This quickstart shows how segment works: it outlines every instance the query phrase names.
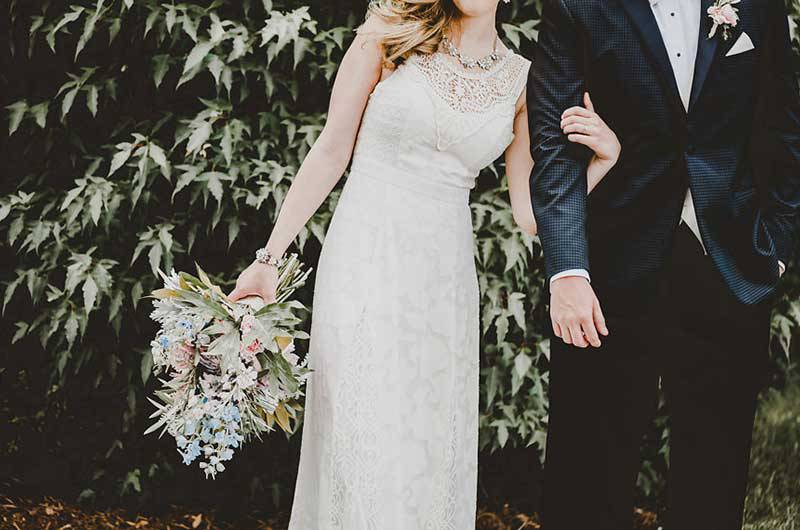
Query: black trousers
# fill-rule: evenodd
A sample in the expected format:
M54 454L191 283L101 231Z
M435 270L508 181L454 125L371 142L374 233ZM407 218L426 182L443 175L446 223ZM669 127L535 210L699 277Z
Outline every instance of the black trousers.
M645 430L649 427L657 407L659 384L664 388L670 420L670 462L668 484L667 530L741 530L750 448L757 395L767 366L771 303L751 307L740 303L732 294L690 231L682 225L677 231L670 261L656 295L632 312L619 311L619 303L612 314L606 314L610 332L600 349L578 349L554 338L551 345L549 430L546 456L543 518L545 530L626 530L632 527L635 484L640 466L640 448Z

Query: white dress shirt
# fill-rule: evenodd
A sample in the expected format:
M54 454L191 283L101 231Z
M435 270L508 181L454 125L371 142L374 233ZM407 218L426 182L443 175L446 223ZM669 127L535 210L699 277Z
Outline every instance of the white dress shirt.
M650 0L651 7L661 33L668 54L684 108L688 111L694 76L701 17L701 8L699 0ZM681 220L691 230L705 250L690 189L687 192L682 211Z
M688 111L694 76L696 59L700 33L701 13L700 0L650 0L650 5L660 31L673 71L675 79L684 107ZM681 216L681 223L685 223L696 237L705 251L690 188L686 195ZM589 273L581 268L561 272L552 277L551 282L557 279L570 276L579 276L589 279ZM784 263L779 263L782 274L785 269Z

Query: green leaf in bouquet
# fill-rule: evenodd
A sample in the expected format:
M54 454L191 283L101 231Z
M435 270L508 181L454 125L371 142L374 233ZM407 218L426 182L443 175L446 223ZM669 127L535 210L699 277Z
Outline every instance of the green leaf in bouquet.
M274 416L279 426L287 433L291 432L291 427L289 419L289 415L286 409L283 405L279 405L275 412Z
M152 291L151 296L158 299L174 298L180 296L179 292L173 289L163 288Z
M288 336L279 336L274 338L276 342L281 351L285 351L293 342L292 337Z
M253 325L253 329L248 335L248 340L259 340L262 345L270 352L277 353L277 344L274 340L275 336L280 332L273 324L271 321L267 321L260 319L256 319Z
M268 430L274 430L275 418L272 414L262 410L262 416L267 426Z
M300 412L304 410L303 406L299 401L295 400L290 400L285 403L285 406L291 410L293 410L296 412Z
M226 367L239 358L239 347L240 343L239 338L236 333L227 333L214 340L209 346L206 355L220 356L221 369L224 374Z
M197 263L195 263L198 273L199 279L202 283L210 292L216 295L226 302L230 303L230 302L219 286L213 283L205 271L204 272Z
M201 289L203 288L203 284L200 279L188 273L184 272L179 272L179 279L183 281L181 285L182 288L189 289L193 286L194 287ZM183 283L187 284L184 287Z
M272 375L276 376L281 385L287 389L287 391L293 394L299 392L300 386L295 376L295 368L280 354L274 356L273 368L274 372Z
M255 318L268 317L273 318L273 319L285 316L288 311L294 310L306 310L306 307L300 302L296 300L293 300L288 302L278 302L266 305L254 314Z
M187 275L183 273L182 272L179 276L179 286L183 289L187 290L191 290L191 287L186 278Z
M261 366L264 367L269 364L269 360L268 355L263 352L256 354L256 358ZM261 369L258 374L259 378L266 375L267 370Z
M215 321L204 330L208 335L215 336L220 335L232 332L235 328L234 324L230 321L224 320L219 321Z
M204 285L209 288L213 288L214 286L207 274L203 271L199 264L195 263L196 268L199 278Z
M216 318L226 319L230 318L230 314L223 305L216 301L211 295L211 293L200 280L189 274L182 272L179 275L179 282L183 290L179 294L178 298L182 301L189 303L195 306L206 310L213 314Z
M162 415L165 409L166 409L166 405L160 403L150 398L147 400L157 408L155 412L151 414L149 418L151 419L160 418L143 433L146 435L156 431L163 427L162 431L159 436L160 438L166 430L166 426L167 418Z

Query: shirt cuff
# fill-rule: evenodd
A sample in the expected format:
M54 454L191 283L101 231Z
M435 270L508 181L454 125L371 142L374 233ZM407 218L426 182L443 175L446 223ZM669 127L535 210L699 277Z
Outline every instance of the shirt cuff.
M581 277L591 281L589 273L584 269L571 269L559 273L550 278L550 283L551 283L559 279L567 277ZM786 271L786 266L783 261L778 260L779 270L779 275L782 277Z
M590 276L587 270L583 269L570 269L556 274L550 278L550 284L559 279L567 277L580 277L584 278L590 282Z

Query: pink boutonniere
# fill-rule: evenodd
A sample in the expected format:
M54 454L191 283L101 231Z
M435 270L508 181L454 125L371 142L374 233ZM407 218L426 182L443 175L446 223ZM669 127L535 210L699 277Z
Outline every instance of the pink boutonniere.
M724 40L729 40L731 29L737 26L739 19L738 10L734 5L740 3L741 0L717 0L714 4L708 8L707 13L713 24L708 37L709 39L714 37L721 27L721 33Z

